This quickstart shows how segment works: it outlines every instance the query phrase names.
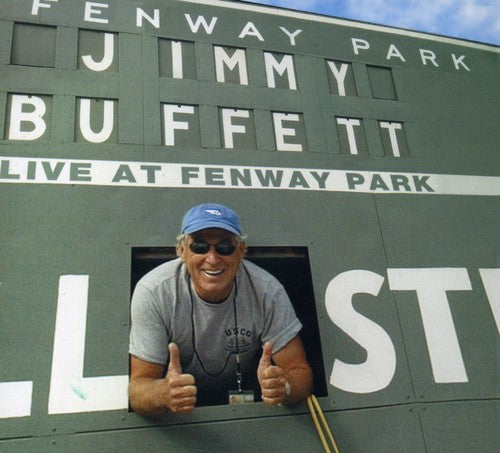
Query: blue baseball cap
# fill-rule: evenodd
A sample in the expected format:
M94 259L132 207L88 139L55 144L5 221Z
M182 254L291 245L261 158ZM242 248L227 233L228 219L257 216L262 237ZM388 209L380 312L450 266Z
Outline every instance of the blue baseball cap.
M192 208L186 213L183 219L180 233L189 234L208 228L220 228L231 232L238 235L242 234L238 215L231 209L221 204L210 203L198 205Z

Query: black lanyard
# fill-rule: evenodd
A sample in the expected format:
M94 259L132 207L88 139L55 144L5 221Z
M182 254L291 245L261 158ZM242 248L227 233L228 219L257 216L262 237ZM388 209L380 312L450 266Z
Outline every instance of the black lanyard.
M225 370L228 364L230 356L234 354L234 352L229 352L225 360L224 365L220 371L216 373L212 373L207 370L196 348L196 335L194 315L194 301L191 288L191 281L188 281L188 287L191 305L192 342L192 345L194 353L200 364L203 371L210 377L215 378L222 374ZM234 287L233 308L235 328L236 346L236 379L238 387L238 392L242 394L242 377L239 353L239 340L238 335L239 331L238 326L237 313L236 300L238 292L237 280L235 279Z

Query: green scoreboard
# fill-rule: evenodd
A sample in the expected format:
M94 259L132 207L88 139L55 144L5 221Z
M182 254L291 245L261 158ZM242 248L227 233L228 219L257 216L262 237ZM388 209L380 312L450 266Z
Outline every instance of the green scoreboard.
M304 327L301 334L315 376L314 389L342 452L431 452L494 451L497 446L499 399L498 362L500 319L500 207L499 48L492 45L234 1L212 0L0 0L0 451L322 451L305 403L293 408L266 406L262 403L198 407L191 415L147 418L130 411L128 401L130 299L135 283L147 270L175 256L175 243L183 213L195 204L211 201L225 203L239 212L249 245L248 258L273 272L285 285Z

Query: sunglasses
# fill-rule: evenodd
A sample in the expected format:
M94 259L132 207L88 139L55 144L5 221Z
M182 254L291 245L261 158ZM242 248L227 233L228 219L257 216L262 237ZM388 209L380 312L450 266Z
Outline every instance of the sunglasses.
M214 245L215 250L219 255L224 256L229 256L233 254L237 247L230 242L226 241L222 241ZM193 253L203 255L208 253L211 247L211 246L208 242L193 242L189 244L189 248Z

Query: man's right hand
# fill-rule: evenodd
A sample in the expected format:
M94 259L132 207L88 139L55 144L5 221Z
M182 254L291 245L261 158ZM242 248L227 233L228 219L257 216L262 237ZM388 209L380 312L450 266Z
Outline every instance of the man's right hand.
M131 355L129 390L129 401L134 411L144 415L153 416L161 415L168 411L176 413L191 413L195 407L197 390L194 376L182 373L179 348L175 343L168 344L170 359L166 375L164 375L164 365L148 362Z
M180 362L180 354L178 346L174 343L170 343L168 347L170 356L169 364L166 375L164 379L165 385L163 397L167 407L171 412L178 413L190 413L195 409L197 389L195 383L194 375L188 374L183 374Z

